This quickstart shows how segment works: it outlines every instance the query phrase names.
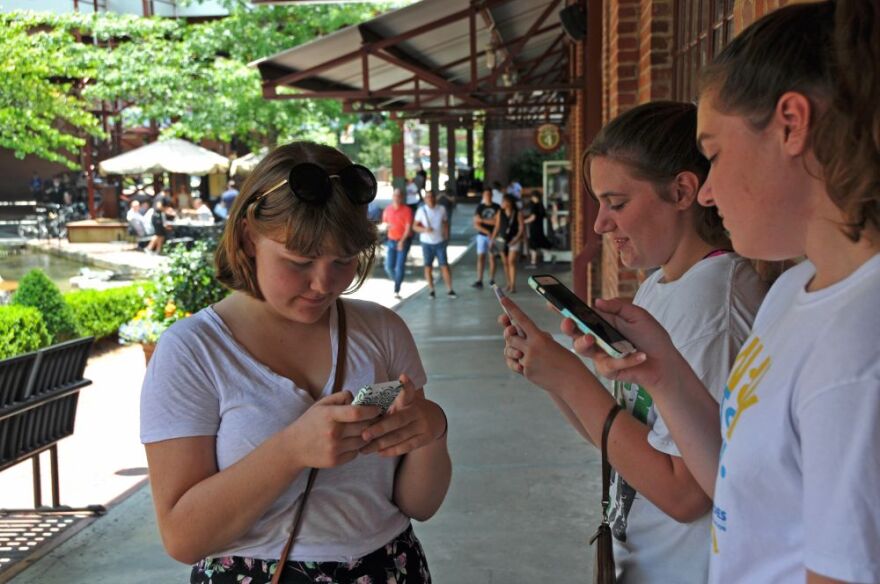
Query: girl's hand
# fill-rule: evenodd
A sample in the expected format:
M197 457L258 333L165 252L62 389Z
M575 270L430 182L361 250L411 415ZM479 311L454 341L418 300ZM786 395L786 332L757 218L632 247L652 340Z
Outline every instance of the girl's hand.
M339 466L353 460L367 443L362 436L363 431L381 414L380 408L373 406L350 406L353 397L349 391L341 391L325 397L314 404L299 418L287 428L292 433L291 444L296 448L297 464L304 467L325 468Z
M555 341L550 334L539 329L523 311L509 298L503 298L502 303L525 334L525 338L518 335L516 327L511 325L510 318L504 313L498 319L500 324L505 327L504 332L505 345L504 354L507 366L513 371L521 374L530 381L552 393L556 393L583 375L590 375L589 371L582 361L573 353Z
M379 421L375 421L362 432L362 440L368 444L359 451L365 454L376 452L383 456L399 456L420 448L442 437L446 431L446 417L439 405L425 398L423 390L415 388L410 379L405 375L401 375L399 379L404 387L387 412Z
M593 337L582 333L571 319L565 317L560 326L562 332L573 339L573 348L578 354L593 360L598 373L608 379L634 383L654 389L662 389L664 382L669 382L674 374L671 364L676 363L678 354L666 330L644 309L619 299L601 300L596 301L597 312L622 333L636 346L638 352L619 358L614 358L605 353L597 344Z

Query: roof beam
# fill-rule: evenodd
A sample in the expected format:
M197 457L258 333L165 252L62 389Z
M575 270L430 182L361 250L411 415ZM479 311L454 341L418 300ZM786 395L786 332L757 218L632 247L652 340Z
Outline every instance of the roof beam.
M527 33L522 37L510 48L506 57L502 63L495 68L485 81L490 86L494 85L499 75L512 63L514 59L522 50L531 38L533 38L536 32L548 17L560 4L561 0L552 0L538 18L530 27Z

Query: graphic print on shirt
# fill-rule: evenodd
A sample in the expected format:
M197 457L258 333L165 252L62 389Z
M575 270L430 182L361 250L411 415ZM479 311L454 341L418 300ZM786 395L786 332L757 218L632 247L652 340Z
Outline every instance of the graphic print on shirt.
M746 411L759 403L757 392L758 386L772 363L770 356L760 357L765 348L759 337L753 336L738 354L726 385L721 404L721 418L722 444L719 462L718 481L724 481L729 473L724 461L724 457L727 447L733 436L738 423ZM713 509L713 519L711 529L713 554L719 553L717 531L726 532L728 516L726 511L716 504Z
M622 542L627 542L626 532L628 516L636 495L635 489L628 484L625 479L612 469L611 483L614 494L609 510L609 520L614 538ZM635 384L615 382L614 394L623 407L627 409L635 418L648 426L648 415L653 405L653 399L643 388Z

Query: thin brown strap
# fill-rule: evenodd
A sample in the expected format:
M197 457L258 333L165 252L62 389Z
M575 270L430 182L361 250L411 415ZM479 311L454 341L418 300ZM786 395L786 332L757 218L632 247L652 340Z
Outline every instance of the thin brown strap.
M609 494L610 488L610 477L611 467L608 461L607 446L607 442L610 429L615 418L622 408L622 406L616 402L608 414L604 423L601 445L602 469L602 511L603 523L608 523L607 510L610 503L610 498Z
M305 490L295 512L291 532L283 549L271 582L273 584L279 584L282 573L294 541L301 527L303 513L318 472L318 468L310 468ZM344 376L344 371L347 354L347 333L345 312L342 300L338 298L336 302L337 309L338 341L337 359L332 394L341 390Z

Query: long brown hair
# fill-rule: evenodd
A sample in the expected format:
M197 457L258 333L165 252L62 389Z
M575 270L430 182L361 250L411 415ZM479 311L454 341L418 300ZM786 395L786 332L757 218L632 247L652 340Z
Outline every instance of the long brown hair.
M877 2L864 0L827 1L788 5L768 14L747 28L731 42L701 74L701 92L714 91L713 105L721 111L744 116L756 130L763 129L769 123L780 97L790 91L801 93L809 99L813 107L811 146L820 164L827 193L844 214L843 232L857 242L866 227L880 228L880 109L880 73L877 69L880 58L880 19Z

